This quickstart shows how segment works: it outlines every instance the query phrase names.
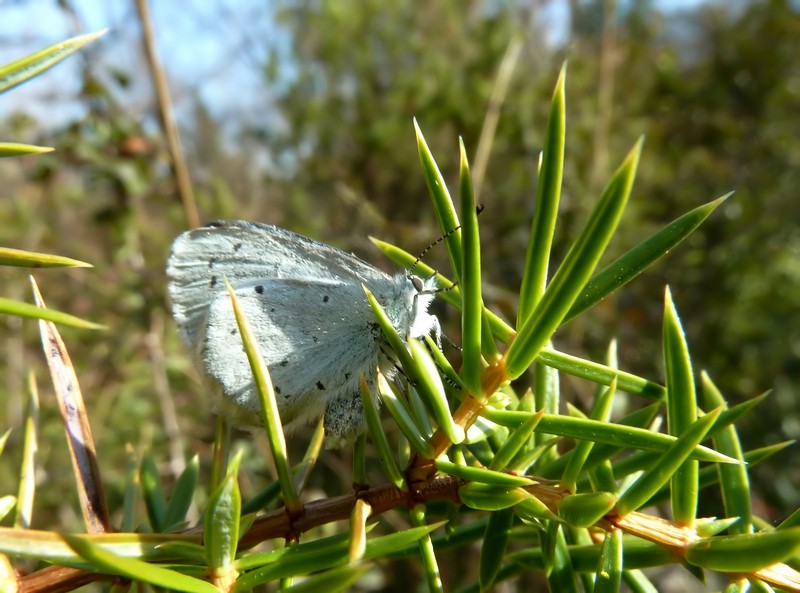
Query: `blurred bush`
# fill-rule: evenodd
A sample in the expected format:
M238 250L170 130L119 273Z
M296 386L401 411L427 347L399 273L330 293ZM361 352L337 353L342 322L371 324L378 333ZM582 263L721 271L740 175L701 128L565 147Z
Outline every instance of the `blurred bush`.
M614 247L619 254L677 215L735 188L736 195L664 263L575 321L558 338L565 349L602 357L610 335L619 336L620 367L658 380L663 285L669 283L682 315L692 352L733 403L770 388L776 390L760 415L742 426L757 435L750 446L800 436L796 395L800 381L800 212L795 196L800 174L800 67L797 60L800 14L788 0L701 4L683 13L659 13L650 3L620 2L613 23L604 16L602 2L571 3L566 20L523 2L417 3L405 0L363 2L275 2L274 20L281 34L260 67L268 115L258 124L233 125L198 98L182 118L182 134L203 218L253 218L286 226L379 261L365 238L369 233L419 251L437 237L414 143L411 117L417 117L448 181L457 179L456 134L475 151L503 56L515 35L525 40L492 142L481 199L487 208L481 216L485 281L495 310L515 311L509 296L518 288L536 180L536 166L553 79L563 59L570 58L567 165L557 255L573 236L602 188L597 186L641 132L648 136L633 197ZM185 224L170 172L169 159L152 113L131 105L130 80L144 75L88 60L77 98L82 114L54 131L23 109L0 120L2 136L55 146L56 154L2 164L0 178L6 193L0 215L0 244L59 253L93 263L97 270L37 276L49 305L109 325L108 335L64 330L94 419L106 478L123 480L125 444L168 451L174 465L210 441L212 423L207 402L169 318L162 273L171 240ZM26 340L7 330L1 398L7 425L17 425L25 369L40 357L34 325L24 321ZM759 467L765 486L760 492L777 516L796 495L798 469L783 467L778 475ZM40 452L51 485L70 476L59 427L52 428L51 447ZM65 486L42 490L41 508L61 512ZM22 274L3 271L3 284L22 298L28 287ZM565 380L565 396L580 401L591 388ZM447 270L444 252L432 254L433 264ZM0 465L0 481L16 470ZM21 322L11 319L2 321L14 330ZM44 431L51 414L45 403ZM551 30L567 22L563 35Z

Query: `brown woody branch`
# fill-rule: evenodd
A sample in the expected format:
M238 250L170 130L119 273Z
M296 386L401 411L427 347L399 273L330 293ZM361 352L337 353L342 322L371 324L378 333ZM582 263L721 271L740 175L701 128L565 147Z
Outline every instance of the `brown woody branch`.
M374 516L390 510L445 499L460 504L458 490L466 481L449 476L438 476L422 487L412 492L400 490L388 484L336 497L311 501L295 517L290 517L285 508L270 512L258 518L240 543L242 547L249 547L266 540L279 538L292 539L313 528L336 521L348 519L357 500L362 499L370 504ZM618 529L669 549L681 560L688 545L699 539L696 532L668 520L634 511L625 517L608 515L596 525L605 530ZM109 576L70 568L52 566L20 578L18 593L65 593L93 581L109 578ZM777 564L746 575L729 575L735 577L754 577L789 591L800 592L800 575L785 564ZM556 513L562 499L570 493L553 484L533 484L526 489ZM197 536L198 543L202 537L202 528L194 528L181 534Z

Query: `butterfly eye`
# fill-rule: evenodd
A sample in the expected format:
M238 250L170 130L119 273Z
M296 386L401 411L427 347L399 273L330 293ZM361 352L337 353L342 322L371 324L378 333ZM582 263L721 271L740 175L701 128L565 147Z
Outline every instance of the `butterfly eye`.
M423 282L419 277L415 276L410 276L410 279L417 292L421 292L424 290L424 286Z

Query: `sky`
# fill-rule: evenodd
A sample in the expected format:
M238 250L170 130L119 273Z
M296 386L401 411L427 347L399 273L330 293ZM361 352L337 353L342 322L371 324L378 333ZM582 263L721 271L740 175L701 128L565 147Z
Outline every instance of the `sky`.
M269 49L285 47L287 40L272 16L275 3L261 0L154 2L150 3L159 54L168 74L174 104L179 117L186 116L199 96L217 117L224 120L234 113L235 119L264 117L269 98L264 96L265 87L257 66L264 63ZM106 65L132 74L132 85L125 97L133 110L147 109L152 98L148 73L142 71L138 19L134 0L74 0L66 5L73 7L73 15L62 10L54 0L0 0L0 63L6 63L66 38L106 28L110 31L85 51L96 52ZM80 106L68 99L78 91L76 69L81 67L81 57L72 56L62 65L0 98L0 118L23 108L38 120L56 126L79 115ZM565 32L567 0L552 0L543 4L553 25L549 30L555 42ZM652 3L661 10L677 11L695 7L704 0L658 0Z
M256 110L253 90L259 81L254 76L254 61L263 59L264 55L255 55L262 49L256 40L244 51L231 45L228 39L241 39L241 29L257 34L258 29L267 30L271 21L268 9L255 0L238 0L243 7L235 12L218 6L216 2L196 3L189 12L182 2L150 2L159 55L167 71L175 105L179 109L190 106L199 92L207 104L215 106L223 113L229 109ZM134 1L107 1L76 0L73 4L77 20L58 8L52 0L31 0L12 2L0 1L0 63L7 63L56 42L76 35L108 28L106 35L82 51L98 54L104 65L131 74L132 86L125 99L133 101L132 109L137 109L136 96L149 103L152 97L149 74L142 71L140 32ZM0 98L0 118L23 107L38 119L60 122L74 117L77 106L67 100L78 91L76 70L82 66L80 55L75 54L53 69Z

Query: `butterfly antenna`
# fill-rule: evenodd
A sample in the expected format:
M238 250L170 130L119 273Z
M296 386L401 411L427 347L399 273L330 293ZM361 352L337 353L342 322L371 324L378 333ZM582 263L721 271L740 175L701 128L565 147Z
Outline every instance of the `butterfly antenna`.
M460 229L462 225L458 225L445 233L427 246L419 255L409 269L409 274L413 274L416 267L424 258L432 248L441 243ZM476 206L476 212L478 216L484 210L485 206L481 203ZM436 292L445 292L453 288L458 284L453 284L452 286Z
M458 281L454 282L449 286L441 288L437 288L434 292L436 294L440 294L448 292L453 290L458 287L459 283L457 282Z
M432 248L441 243L450 236L451 236L462 227L458 225L443 235L438 238L427 246L418 256L415 260L413 264L409 269L409 273L412 274L417 266L431 250Z

